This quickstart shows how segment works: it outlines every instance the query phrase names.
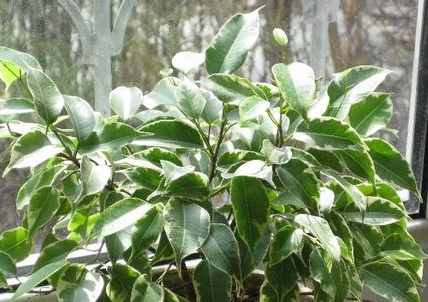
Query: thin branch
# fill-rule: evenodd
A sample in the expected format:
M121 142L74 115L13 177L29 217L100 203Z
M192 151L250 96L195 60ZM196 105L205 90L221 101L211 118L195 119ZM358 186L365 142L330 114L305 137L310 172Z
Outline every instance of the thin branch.
M113 45L114 45L113 55L119 54L123 48L123 44L126 27L130 17L132 10L136 3L136 0L123 0L121 4L117 15L115 19L112 34L112 40L114 41Z

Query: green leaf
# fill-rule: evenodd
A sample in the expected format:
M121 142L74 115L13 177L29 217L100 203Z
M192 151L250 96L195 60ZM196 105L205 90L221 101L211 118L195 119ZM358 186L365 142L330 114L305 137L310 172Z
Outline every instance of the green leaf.
M273 31L273 35L278 44L283 47L286 47L288 43L288 38L286 34L283 30L279 28L275 28Z
M272 179L273 175L272 167L267 165L264 161L258 160L251 160L240 165L233 173L222 173L222 178L228 179L240 176L244 176L256 178L267 181L272 187L276 187Z
M233 211L236 221L237 228L244 242L248 244L252 252L254 252L258 242L260 241L268 225L270 208L269 201L265 187L258 179L250 177L240 176L231 179L230 192Z
M292 259L288 258L277 264L266 267L265 274L266 272L265 284L262 289L262 296L267 296L271 299L267 299L267 301L295 301L290 299L290 295L296 297L294 292L297 285L298 277L295 266ZM269 289L265 287L268 284Z
M143 97L143 93L139 88L135 87L128 87L120 86L111 91L109 95L109 99L110 105L113 111L120 116L123 120L127 120L135 114L138 110L142 102Z
M54 262L49 264L45 266L33 273L19 286L10 300L10 302L17 301L18 298L35 288L36 286L62 268L67 265L67 262L63 261Z
M274 146L267 138L263 142L263 146L260 152L265 156L269 163L273 164L280 165L287 163L291 158L292 156L292 152L290 148L288 147L279 148Z
M30 113L34 112L34 104L30 100L23 98L10 98L12 99L4 100L0 99L0 122L9 122L17 117L15 115L21 114ZM0 65L1 67L1 62Z
M333 233L328 223L325 219L321 217L304 214L299 214L295 216L294 222L298 224L306 229L313 235L321 242L322 246L327 252L334 261L339 261L341 255L340 246L336 237Z
M136 280L133 286L131 294L130 302L164 302L165 295L164 288L158 284L153 282L150 282L145 275L140 275Z
M382 244L381 249L381 255L388 256L394 259L403 261L410 260L425 260L428 256L423 251L420 245L413 240L410 236L404 236L401 234L393 234L386 238Z
M37 69L33 69L28 72L27 77L27 83L33 97L36 111L39 116L48 124L55 122L59 116L64 106L64 99L62 95L58 89L55 84L43 71Z
M6 253L16 262L21 261L28 257L31 251L32 245L31 240L28 240L28 230L22 227L18 227L16 228L10 229L3 232L0 236L0 250Z
M401 268L391 263L379 262L373 262L364 265L359 268L359 273L364 283L364 285L377 294L384 297L389 301L406 302L418 302L420 301L416 286L410 276Z
M391 94L383 93L372 93L368 95L361 101L355 104L350 108L349 115L349 121L351 126L362 136L370 136L386 126L392 118L393 110L393 105L391 99Z
M316 176L310 167L303 162L297 159L291 159L286 163L277 168L277 174L284 188L284 192L282 200L287 204L293 205L303 203L308 209L316 209L319 198L319 182Z
M197 266L194 271L193 276L195 287L196 293L199 301L210 302L219 302L230 301L231 297L231 291L232 279L230 275L221 270L217 268L207 260L202 260Z
M83 156L81 161L81 165L80 169L81 179L83 186L83 195L92 195L98 193L104 189L108 182L112 177L112 172L110 167L106 165L97 165L92 162L87 156Z
M84 265L79 265L75 264L69 266L63 271L57 284L57 296L59 302L79 302L83 301L92 302L96 302L103 291L104 285L104 280L100 274L86 270Z
M218 73L231 73L241 67L247 56L248 52L254 45L258 39L260 23L258 10L256 10L247 14L236 14L223 25L211 42L205 53L205 62L207 71L209 74Z
M65 107L68 114L70 118L77 140L80 142L84 141L93 131L96 123L95 115L90 105L84 100L78 97L72 96L64 96L65 100Z
M220 117L222 112L222 102L210 91L201 88L200 90L206 101L204 109L201 115L202 117L206 122L210 124L221 118Z
M14 261L10 255L2 251L0 251L0 273L6 274L10 274L12 276L17 276L17 269L15 261Z
M302 250L304 242L303 239L304 234L302 229L298 228L294 228L292 225L287 225L279 230L274 236L270 247L269 258L269 264L273 265L277 264L282 261L288 257L293 253L298 253Z
M114 265L126 250L127 251L132 245L131 241L131 237L133 233L133 226L124 229L113 234L109 235L104 238L109 257L110 260Z
M322 252L319 248L313 250L310 257L310 267L311 275L315 281L319 283L324 292L328 294L333 300L336 294L336 285L334 281L329 268L332 265L327 261L330 259L326 259L322 256Z
M106 290L107 295L111 301L130 301L134 284L140 275L138 272L131 267L126 265L115 264L110 271L111 279L107 285Z
M138 167L129 171L125 171L123 172L125 176L139 187L142 188L146 188L150 190L156 190L161 182L162 177L161 173L158 168L154 169L142 167ZM136 166L135 161L131 162Z
M144 134L136 130L130 126L126 124L117 122L110 122L102 127L102 129L98 132L92 132L92 134L83 141L81 142L79 151L84 154L91 153L99 151L107 151L118 150L123 146L132 142Z
M183 176L192 172L196 169L194 166L183 166L185 167L180 166L168 161L162 160L161 159L162 170L163 168L163 173L165 177L165 185L167 185Z
M264 113L270 106L270 102L266 101L258 96L252 96L254 97L249 97L243 100L239 105L239 113L240 121L242 122L253 119Z
M178 104L178 108L189 117L194 119L198 119L201 115L205 107L206 101L200 90L198 86L192 82L186 79L179 84L176 91Z
M277 84L285 101L296 111L306 119L307 117L307 111L314 100L316 88L315 81L315 76L312 68L305 64L297 62L287 65L280 63L273 66L272 69L276 84Z
M38 258L36 262L33 267L32 272L34 272L51 263L61 261L65 261L69 254L80 247L76 241L69 239L65 239L63 240L54 242L48 245L42 249Z
M200 172L191 172L171 182L165 189L165 193L171 196L183 198L189 200L206 201L209 196L209 192L208 183L209 182L208 177L204 174Z
M176 88L179 81L177 78L171 77L166 77L159 81L154 87L152 91L148 94L144 96L143 101L143 105L149 109L152 109L159 106L164 105L176 105L177 101L176 100Z
M264 92L250 81L244 78L235 75L223 74L214 74L203 80L203 85L217 97L221 101L225 103L231 103L237 105L239 105L242 101L248 97L257 96L264 97Z
M29 239L33 236L35 232L47 224L55 215L61 205L59 197L59 193L57 189L47 186L48 187L43 187L37 190L33 196L31 197L27 211L27 215L28 233Z
M377 138L366 139L365 142L369 149L369 153L373 160L376 170L378 176L387 182L391 183L402 188L407 189L415 193L421 201L422 200L411 168L409 164L396 148L395 148L384 140Z
M183 51L174 55L171 62L173 66L174 67L179 70L186 74L189 71L199 66L204 63L205 59L205 54L188 51Z
M176 264L181 273L181 262L183 258L189 255L197 249L201 247L209 234L210 222L210 215L205 209L200 206L195 204L173 199L168 202L164 209L164 213L163 213L165 221L164 229L175 254Z
M99 218L96 222L90 234L89 238L101 238L113 234L126 228L132 225L137 221L143 217L151 207L151 205L144 201L140 199L136 198L125 198L109 207L101 213Z
M33 69L37 69L41 70L41 67L37 60L32 56L26 53L21 52L5 47L0 47L0 79L6 84L6 91L14 81L22 76L23 72L27 72Z
M52 158L63 150L63 148L56 146L51 143L49 139L46 135L39 131L34 131L26 134L20 137L13 146L11 153L11 158L8 166L5 170L3 175L6 175L11 169L16 168L21 168L34 167Z
M327 118L308 120L307 123L302 123L294 134L293 138L307 144L308 146L324 150L340 150L344 149L359 150L363 150L363 144L358 134L347 124L335 119Z
M366 150L362 151L346 150L336 151L334 153L339 156L342 161L349 170L356 175L364 178L373 183L375 182L375 173L376 175L374 164L370 156Z
M344 71L335 75L335 79L329 84L328 90L328 94L330 98L330 104L328 109L326 115L334 117L341 120L345 119L352 105L358 102L374 90L385 78L391 71L373 66L357 66Z
M208 261L217 268L231 276L235 274L235 275L239 276L239 266L240 260L238 243L230 227L226 225L217 223L211 224L210 233L208 237L202 246L201 249Z
M159 237L163 229L164 222L162 213L162 209L160 205L155 205L139 220L134 224L134 229L131 240L132 246L131 258L132 258L141 253L145 253L149 246L155 242Z
M177 120L160 120L149 123L143 126L140 130L150 134L140 138L133 143L137 145L156 147L188 148L199 148L205 146L197 129L185 122Z

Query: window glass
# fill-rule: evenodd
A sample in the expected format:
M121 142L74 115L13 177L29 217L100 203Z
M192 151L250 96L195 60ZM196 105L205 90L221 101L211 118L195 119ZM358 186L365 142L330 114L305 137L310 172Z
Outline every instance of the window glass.
M355 65L372 64L393 70L381 90L393 92L395 109L390 128L398 130L400 140L393 130L380 133L402 151L406 151L407 132L416 26L417 0L341 0L268 0L264 1L200 0L138 0L129 15L119 13L122 1L112 0L109 7L106 0L40 0L36 1L20 0L0 0L0 45L27 52L36 57L64 94L77 95L93 103L95 98L106 98L97 94L95 87L136 86L147 93L161 77L161 70L170 67L173 54L185 50L202 52L219 27L234 13L251 11L265 5L261 10L262 26L260 39L246 65L240 72L257 81L271 82L270 67L282 57L286 57L288 62L299 61L310 64L318 76L323 76L326 82L332 78L333 73ZM19 223L19 216L14 209L15 192L27 175L25 171L13 171L3 179L0 187L1 205L0 210L1 220L0 230ZM289 39L288 49L284 52L274 44L271 32L275 26L287 31ZM122 21L126 27L123 45L119 30L116 37L110 33ZM0 97L4 98L14 94L15 86L6 91L0 83ZM410 212L417 212L418 204L409 200L407 207ZM76 5L78 15L65 5ZM0 173L5 167L4 162L0 168Z

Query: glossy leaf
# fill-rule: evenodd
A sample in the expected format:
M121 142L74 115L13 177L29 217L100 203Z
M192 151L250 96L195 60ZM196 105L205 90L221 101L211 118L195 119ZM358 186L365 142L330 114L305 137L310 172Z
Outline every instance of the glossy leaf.
M57 261L59 262L54 262L42 267L42 268L33 273L19 286L10 300L10 302L17 301L19 297L20 297L30 291L43 281L62 268L68 264L64 261Z
M166 77L159 81L155 86L151 92L143 97L143 105L149 109L152 109L162 105L176 105L176 97L175 90L176 92L176 87L179 81L177 78L171 77Z
M349 170L356 175L364 178L373 183L375 182L375 175L376 173L374 164L370 156L366 150L362 151L346 150L336 151L335 150L335 154L339 156L342 161Z
M61 261L65 261L69 254L73 251L79 248L79 246L77 242L73 240L69 239L63 239L65 240L57 241L48 245L42 249L38 258L36 262L33 267L32 271L34 272L40 269L50 263Z
M109 180L112 176L112 172L110 167L106 165L97 165L92 162L87 156L83 156L81 162L80 173L83 186L83 191L85 195L90 195L98 193L106 186Z
M420 301L416 287L410 276L401 268L391 263L379 262L375 262L366 264L359 268L359 273L365 285L374 292L390 301L405 302L415 302Z
M248 244L252 252L254 252L255 248L262 237L268 225L269 217L269 201L266 190L262 183L256 178L241 176L232 178L230 188L231 200L233 211L236 221L237 228L244 242Z
M167 185L183 176L192 172L195 170L195 166L179 166L171 162L163 160L161 160L161 162L163 173L165 177L165 185Z
M386 77L391 71L373 66L358 66L346 70L335 75L335 79L331 82L328 88L328 94L330 98L330 104L328 109L326 115L338 118L338 119L343 120L348 114L351 106L361 100L375 89Z
M265 272L266 276L263 288L262 287L261 292L263 299L267 298L266 302L267 301L295 301L290 299L295 296L295 289L297 285L298 277L296 272L296 268L291 258L289 258L280 262L280 263L266 267Z
M264 113L269 108L270 104L269 102L257 96L252 96L254 97L249 97L245 99L240 103L239 107L239 111L240 121L242 122L253 119Z
M0 251L0 273L7 274L8 274L12 276L16 276L17 274L17 269L15 261L14 261L10 255L2 251Z
M17 262L23 260L30 254L32 246L31 240L28 240L28 230L22 227L18 227L16 228L10 229L3 232L0 236L0 250L6 253L11 256L13 260Z
M201 115L202 118L208 123L212 123L219 119L221 115L222 111L222 102L210 91L201 88L200 90L206 101L204 109Z
M235 274L238 270L240 261L239 252L239 247L234 235L229 226L217 223L211 224L210 232L208 237L202 246L201 249L208 261L217 268L231 276Z
M273 31L273 35L276 41L280 46L285 47L287 46L288 42L288 38L286 34L283 30L279 28L275 28Z
M192 82L188 80L184 80L178 85L176 93L177 95L178 108L189 117L194 119L198 119L201 115L205 107L206 101L202 93L197 85Z
M376 138L364 140L369 149L369 153L372 158L375 165L376 171L379 177L386 181L405 189L407 189L415 193L421 199L413 173L409 164L396 148L395 148L384 140Z
M381 252L383 256L388 256L394 259L403 261L410 260L423 260L428 258L427 254L425 254L420 246L409 236L405 236L398 234L394 234L387 237L382 244L381 248Z
M111 277L110 281L107 285L106 290L107 295L111 301L130 301L134 284L140 275L138 272L129 266L120 264L115 264L112 268L110 273Z
M209 235L210 219L209 213L203 208L195 204L173 199L165 206L164 215L165 222L164 229L175 254L176 264L180 272L181 270L181 262L183 258L189 255L197 249L201 247L204 242Z
M91 153L99 151L108 151L117 150L123 146L132 142L144 134L136 130L130 126L126 124L117 122L112 122L103 126L101 130L98 133L94 132L82 142L81 141L79 152L86 154Z
M391 119L393 114L391 96L390 94L382 93L373 93L368 95L361 101L355 104L350 108L349 115L349 121L351 126L361 135L366 136L370 136L386 126Z
M58 89L53 81L42 71L37 69L33 69L27 73L27 83L33 97L36 111L39 116L48 124L55 122L59 116L64 106L64 99L62 95Z
M294 221L298 224L303 227L307 230L313 235L321 242L322 246L327 252L333 260L338 261L340 260L341 253L340 248L338 241L336 237L333 233L327 221L321 217L304 214L299 214L295 216Z
M140 275L136 280L133 286L131 294L130 302L164 302L165 295L164 288L158 284L153 282L150 282L145 275Z
M62 272L61 276L57 284L57 296L59 302L78 302L83 301L92 302L96 302L101 294L104 287L104 280L100 274L89 271L82 265L69 265L66 270Z
M126 198L122 200L117 202L102 212L98 220L96 221L94 226L89 237L92 238L101 238L115 233L128 227L133 224L144 216L151 207L151 205L144 201L140 199L136 198Z
M89 104L84 100L78 97L70 96L64 96L65 100L65 107L70 118L77 140L80 142L84 141L93 131L96 123L94 112Z
M195 284L195 288L197 295L198 301L211 302L219 302L230 301L231 297L230 298L231 291L232 279L230 275L221 270L217 268L207 260L202 260L197 266L194 271L193 277Z
M265 156L269 163L273 164L280 165L287 163L291 158L292 156L292 152L290 148L289 147L279 148L274 146L270 141L266 139L266 140L263 141L263 146L260 152Z
M8 167L4 170L4 175L8 173L11 169L16 168L21 168L34 167L52 158L63 150L63 148L52 144L46 135L39 131L33 131L35 132L30 132L20 137L13 146L11 154L11 158Z
M149 135L140 138L133 143L139 145L157 147L187 148L196 148L203 147L203 142L198 131L187 123L177 120L158 120L145 125L140 130L149 134Z
M303 247L304 242L303 240L304 236L303 230L299 228L295 228L290 225L282 228L274 235L273 240L270 246L269 260L269 264L273 265L277 264L288 257L293 253L299 253Z
M15 115L21 114L30 113L34 112L34 104L30 100L23 98L13 98L6 100L0 99L0 122L9 122L17 117ZM1 67L1 62L0 65Z
M174 55L171 62L173 66L174 67L184 73L188 73L190 70L195 68L199 66L204 63L205 59L205 54L188 51L183 51Z
M288 65L280 63L273 66L272 71L277 85L281 92L282 96L287 103L295 110L306 119L308 109L314 100L316 87L315 82L315 76L311 67L302 63L295 62Z
M31 237L33 236L35 232L47 224L53 218L60 207L61 206L59 196L58 190L52 187L42 187L36 191L30 200L27 212L28 236Z
M132 246L131 239L133 232L133 226L124 229L113 234L109 235L104 238L110 261L115 265L117 261L123 254L126 251Z
M120 86L111 91L109 95L109 99L110 105L114 112L120 116L123 120L127 120L133 116L138 110L142 102L143 97L143 93L139 88L135 87L128 87Z
M260 24L258 10L256 10L247 14L236 14L223 25L211 42L205 53L205 63L208 74L219 73L231 73L241 67L247 56L248 51L253 47L258 37Z
M319 119L314 119L300 125L294 134L293 138L302 142L313 148L318 148L324 150L340 150L344 149L359 150L363 149L361 140L357 133L348 125L338 120L329 118L323 118Z
M191 172L171 182L165 189L165 193L171 196L183 198L189 200L205 201L209 196L208 182L209 182L208 178L205 174L198 172Z
M233 173L227 173L229 172L222 173L222 177L226 179L230 179L234 177L242 176L246 176L256 178L267 181L272 187L276 187L272 180L273 174L272 167L265 164L267 163L260 160L251 160L240 165Z

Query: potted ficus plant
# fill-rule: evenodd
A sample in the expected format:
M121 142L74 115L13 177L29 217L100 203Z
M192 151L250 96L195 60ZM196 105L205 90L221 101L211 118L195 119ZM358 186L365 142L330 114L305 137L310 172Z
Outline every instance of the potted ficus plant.
M306 64L280 62L272 67L273 83L256 83L233 73L240 68L259 35L259 14L255 12L234 15L219 31L204 53L182 52L173 58L178 74L165 76L145 97L138 88L118 87L110 95L110 105L116 115L105 117L93 111L90 105L79 97L63 95L31 55L0 47L0 78L7 83L19 80L23 95L0 101L1 136L11 139L10 160L5 175L12 169L31 168L31 176L22 186L16 199L17 208L23 215L22 226L4 231L0 236L0 286L15 292L9 301L15 301L44 281L51 285L59 301L296 301L310 297L317 301L360 300L365 287L392 301L420 301L417 289L421 282L422 261L426 256L407 230L407 214L396 190L405 188L420 197L411 169L405 159L390 143L374 135L386 127L392 113L391 94L374 91L388 74L388 70L372 66L358 66L336 74L331 81L323 85ZM31 254L34 238L42 228L45 234L37 260L25 279L16 275L16 264ZM100 250L94 257L81 263L69 259L69 254L95 246ZM185 73L203 63L207 76L196 81L187 80ZM288 39L282 30L276 29L273 34L280 47L285 47ZM6 281L16 276L22 283L13 289ZM58 237L57 230L66 231L66 236Z

